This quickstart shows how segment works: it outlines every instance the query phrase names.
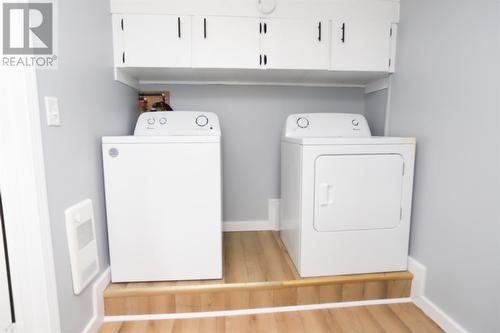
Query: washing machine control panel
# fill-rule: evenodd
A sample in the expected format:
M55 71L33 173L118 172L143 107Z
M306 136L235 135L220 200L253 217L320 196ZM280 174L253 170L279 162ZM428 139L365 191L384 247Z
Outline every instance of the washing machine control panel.
M218 118L216 114L211 112L181 111L161 111L159 112L146 112L141 114L138 118L134 132L134 135L147 135L151 136L174 135L220 135L220 128Z
M291 115L287 118L284 135L294 137L370 137L371 133L366 119L363 115L353 114L327 113L306 113L302 114L295 114Z

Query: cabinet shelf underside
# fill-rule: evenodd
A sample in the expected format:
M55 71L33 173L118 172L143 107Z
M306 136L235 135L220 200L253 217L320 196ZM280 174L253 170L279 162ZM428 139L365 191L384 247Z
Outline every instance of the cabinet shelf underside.
M115 79L123 83L138 89L141 85L154 84L210 84L233 85L266 85L291 86L358 87L364 87L371 82L390 76L387 72L336 71L316 70L253 69L227 69L195 68L161 68L127 67L117 67L115 74Z

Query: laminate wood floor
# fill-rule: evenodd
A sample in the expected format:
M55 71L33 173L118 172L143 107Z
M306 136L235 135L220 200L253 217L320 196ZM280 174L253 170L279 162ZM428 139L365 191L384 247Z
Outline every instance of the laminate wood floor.
M233 333L253 333L260 332L283 333L398 333L443 333L444 331L412 303L400 303L402 304L377 305L360 307L340 308L325 310L301 311L226 317L216 317L189 319L142 321L114 322L106 323L100 328L99 333Z

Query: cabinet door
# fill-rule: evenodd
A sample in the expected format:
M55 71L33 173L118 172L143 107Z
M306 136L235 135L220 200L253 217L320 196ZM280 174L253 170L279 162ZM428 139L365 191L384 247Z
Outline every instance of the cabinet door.
M347 21L334 21L332 24L332 39L331 70L354 71L389 71L389 65L390 54L391 24L388 22L363 20L351 20Z
M190 67L191 63L191 18L187 16L153 15L123 15L123 45L124 51L122 55L122 61L125 66L132 67Z
M329 67L329 59L330 23L328 20L302 19L292 19L270 18L263 21L264 26L261 43L262 54L264 55L264 64L267 68L280 69L300 69L327 70Z
M260 21L258 18L206 16L206 17L193 17L192 39L193 55L192 59L193 67L212 68L259 68L259 62L260 39L259 28Z

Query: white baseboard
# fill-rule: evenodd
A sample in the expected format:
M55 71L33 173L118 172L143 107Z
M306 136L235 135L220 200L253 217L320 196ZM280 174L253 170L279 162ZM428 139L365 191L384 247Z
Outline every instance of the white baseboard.
M424 295L426 276L426 267L422 265L422 264L411 257L408 257L408 269L413 275L411 290L411 297L414 298L419 297L423 297Z
M424 293L425 292L426 278L426 267L422 264L410 256L408 259L408 269L414 276L412 283L411 294L414 304L418 307L447 333L467 333L467 331L452 318L448 315L440 308L426 297Z
M280 212L280 199L268 199L268 220L259 220L237 221L227 221L223 222L223 231L226 232L258 231L279 230Z
M93 308L93 316L85 328L82 333L95 333L98 331L104 320L104 298L103 294L105 289L111 281L111 274L110 267L107 267L95 281L92 286Z
M269 199L268 202L268 219L271 225L272 225L272 229L270 230L279 230L280 216L280 206L281 200L279 199Z
M271 222L268 220L260 220L258 221L229 221L223 222L223 231L226 232L251 231L256 231L275 230L275 223Z
M414 304L418 307L429 317L441 327L445 332L450 333L468 333L468 331L459 324L452 318L448 315L439 307L424 296L414 298Z

